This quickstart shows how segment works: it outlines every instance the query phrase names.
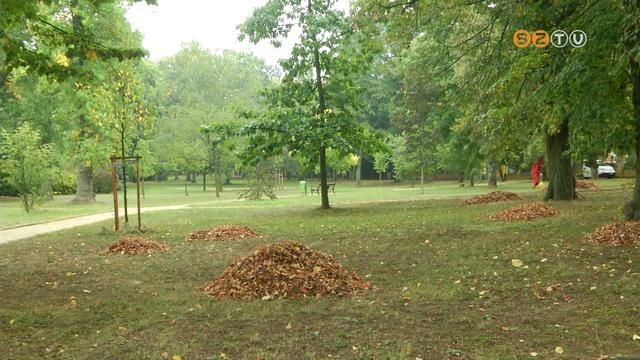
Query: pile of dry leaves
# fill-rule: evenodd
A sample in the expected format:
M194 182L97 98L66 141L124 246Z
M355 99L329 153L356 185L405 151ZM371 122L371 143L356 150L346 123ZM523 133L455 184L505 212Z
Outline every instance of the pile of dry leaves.
M582 180L577 180L576 183L576 189L583 190L594 190L599 189L599 186L594 183L590 181Z
M311 296L342 295L349 295L363 289L368 289L372 286L353 272L347 270L330 256L310 249L295 241L287 241L264 246L255 250L251 255L239 259L227 268L221 276L201 289L208 294L218 299L261 299L266 300L274 298L299 298Z
M513 221L532 220L540 218L552 216L557 214L557 210L540 202L536 202L534 203L530 203L517 206L491 215L489 219L501 221Z
M592 233L584 235L585 240L593 242L600 245L611 245L615 246L632 245L640 245L640 222L617 222L615 223L606 225L597 229Z
M187 238L188 241L197 240L211 240L215 241L238 240L248 239L257 236L257 233L247 227L231 225L223 225L205 230L198 230L190 234Z
M511 192L494 191L486 194L478 195L464 201L464 205L483 204L495 202L500 202L514 200L519 200L522 198L515 193Z
M158 243L152 240L147 240L140 238L123 238L110 246L107 251L108 253L126 255L137 255L148 254L156 252L162 252L170 249L167 245Z

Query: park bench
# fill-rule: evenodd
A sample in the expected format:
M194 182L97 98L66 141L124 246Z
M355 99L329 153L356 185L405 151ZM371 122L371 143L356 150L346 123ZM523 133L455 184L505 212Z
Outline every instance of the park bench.
M311 194L313 194L315 192L319 194L320 194L321 183L316 186L312 186L311 189ZM335 187L336 183L327 183L327 189L331 191L335 194Z

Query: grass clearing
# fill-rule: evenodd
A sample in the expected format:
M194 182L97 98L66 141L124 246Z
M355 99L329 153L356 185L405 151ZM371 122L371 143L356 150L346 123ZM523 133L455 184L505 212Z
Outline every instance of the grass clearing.
M157 359L164 352L187 359L219 359L222 352L230 359L311 359L332 357L346 359L526 359L535 351L539 358L594 359L601 355L640 354L640 342L633 340L633 334L640 334L640 249L600 247L581 241L583 234L620 218L622 202L631 195L612 182L609 191L584 192L584 199L571 203L553 203L560 213L555 217L528 222L501 223L488 220L489 214L535 199L523 182L506 182L499 190L524 192L525 200L483 205L463 206L460 198L489 190L460 188L448 183L421 198L411 190L393 191L394 187L351 189L339 186L333 200L337 207L329 211L316 210L318 198L288 197L272 202L203 203L197 207L163 213L150 213L144 217L148 230L143 234L171 247L170 251L149 256L108 256L105 249L118 238L103 223L0 245L0 354L9 359L40 358L86 358ZM353 298L255 301L217 301L196 289L216 278L235 258L246 255L258 246L290 239L329 254L377 287ZM245 225L260 233L262 238L225 242L188 242L184 239L194 230L223 224ZM540 300L535 292L558 283L573 300L567 303L557 291ZM512 267L512 259L521 259L525 267ZM562 346L563 355L554 351Z
M298 188L298 182L286 181L284 190L278 192L279 199L274 201L246 202L238 199L239 193L246 185L242 180L235 180L233 185L225 187L225 191L220 194L220 198L216 198L214 190L210 188L204 193L201 184L189 184L188 197L184 192L184 181L172 181L160 182L145 182L145 198L141 202L142 207L173 205L188 205L192 207L245 207L304 206L317 207L320 200L317 195L302 196ZM451 181L433 182L425 184L424 195L417 184L386 182L380 187L377 181L366 181L360 188L352 182L344 181L337 184L336 193L331 195L332 202L339 205L352 204L375 201L395 201L460 197L468 197L488 192L487 184L480 184L473 187L460 187L458 183ZM24 212L17 198L0 197L0 229L69 218L113 211L113 200L111 194L98 194L94 204L77 205L71 203L73 195L55 196L54 201L42 203L29 213ZM531 182L527 180L516 180L500 183L499 190L521 193L531 193ZM620 189L631 180L625 179L598 180L596 182L603 190ZM128 199L130 208L135 208L135 196L130 193ZM122 193L120 192L119 205L123 204ZM309 187L315 180L308 180Z

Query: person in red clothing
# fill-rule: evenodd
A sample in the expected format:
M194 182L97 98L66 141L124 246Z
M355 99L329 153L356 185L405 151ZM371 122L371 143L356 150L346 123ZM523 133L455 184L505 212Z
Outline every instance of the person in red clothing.
M542 157L541 159L536 160L533 165L531 169L531 173L533 180L533 186L534 190L540 183L541 177Z

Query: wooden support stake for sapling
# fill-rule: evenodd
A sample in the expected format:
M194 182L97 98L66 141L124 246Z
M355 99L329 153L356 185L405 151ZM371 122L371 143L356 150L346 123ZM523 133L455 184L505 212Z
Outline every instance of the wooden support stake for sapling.
M138 227L138 231L141 231L141 215L140 194L140 165L139 158L136 158L136 172L137 204L137 213Z
M112 188L114 203L114 215L115 227L115 231L119 231L119 216L117 186L117 181L118 183L115 161L116 163L116 159L113 155L111 158L112 168Z

